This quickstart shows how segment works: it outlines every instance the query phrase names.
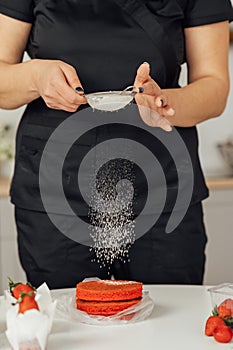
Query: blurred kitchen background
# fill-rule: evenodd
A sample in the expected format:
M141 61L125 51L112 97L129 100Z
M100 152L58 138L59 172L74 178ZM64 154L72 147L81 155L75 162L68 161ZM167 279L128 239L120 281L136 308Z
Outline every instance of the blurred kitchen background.
M206 255L207 259L204 283L210 285L226 282L233 282L233 274L231 264L233 261L233 86L231 88L227 106L222 116L216 119L210 120L198 126L200 145L199 149L201 161L210 191L210 196L204 203L206 229L207 227L208 241ZM9 185L14 163L14 156L12 152L14 148L14 140L16 129L24 108L21 108L13 111L0 110L0 295L7 286L7 276L9 276L14 280L25 280L24 274L20 266L17 253L16 233L13 207L10 203L9 196ZM232 168L220 153L217 145L228 142L228 153L232 139L232 147L228 156L232 158ZM231 83L233 85L233 38L232 38L229 56ZM180 82L182 86L186 84L186 68L184 65ZM233 26L231 25L231 30L233 33Z

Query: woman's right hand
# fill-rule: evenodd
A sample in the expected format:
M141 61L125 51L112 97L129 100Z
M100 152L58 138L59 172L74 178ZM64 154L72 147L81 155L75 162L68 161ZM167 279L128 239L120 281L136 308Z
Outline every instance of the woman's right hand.
M33 84L33 88L37 91L38 95L42 97L48 107L53 109L62 110L69 112L74 112L78 109L80 105L87 103L82 91L78 92L76 90L77 87L82 88L82 86L76 71L74 67L64 62L57 60L45 60L35 59L31 61L33 68L33 73L32 78Z

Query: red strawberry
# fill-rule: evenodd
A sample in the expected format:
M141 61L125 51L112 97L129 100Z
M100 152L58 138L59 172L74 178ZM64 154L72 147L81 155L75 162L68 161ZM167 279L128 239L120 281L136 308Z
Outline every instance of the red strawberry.
M226 318L230 316L233 316L233 300L229 298L229 299L224 300L218 307L217 310L219 316L223 318Z
M9 278L8 277L9 281L9 285L11 293L16 299L19 299L22 293L24 293L26 294L30 292L33 294L31 295L35 295L35 288L29 283L24 284L20 282L19 283L15 283Z
M214 331L216 327L223 326L225 326L225 324L223 320L220 317L216 316L211 316L207 319L205 327L205 335L210 336L212 336Z
M21 293L31 293L31 296L34 296L35 294L33 288L27 284L23 284L21 283L19 284L15 287L14 288L12 291L13 296L17 299L23 294Z
M39 310L39 308L37 302L35 300L34 296L29 296L31 295L25 294L23 293L20 298L19 301L19 313L23 313L28 310L32 309L36 309Z
M223 326L219 326L214 329L213 334L215 340L222 343L227 343L231 341L232 337L232 332L230 328L225 325Z

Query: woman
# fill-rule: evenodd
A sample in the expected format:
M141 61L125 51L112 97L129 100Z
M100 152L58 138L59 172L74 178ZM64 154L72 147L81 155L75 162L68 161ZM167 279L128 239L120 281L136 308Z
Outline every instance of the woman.
M65 237L50 221L41 202L38 177L41 151L53 130L63 121L86 104L84 93L111 90L122 90L133 82L138 92L135 97L137 105L149 107L161 116L160 123L167 129L166 120L177 129L190 154L194 171L194 185L191 203L183 220L170 236L163 233L175 200L169 194L163 213L153 228L134 243L129 252L130 260L126 263L115 261L110 268L110 273L119 279L135 279L147 283L183 283L202 284L204 271L206 235L203 224L201 201L208 196L199 161L197 149L198 145L195 125L203 121L220 115L224 110L229 88L228 63L229 28L227 22L233 18L232 8L229 0L177 0L145 1L55 0L0 0L0 76L0 108L11 109L28 104L18 129L15 173L11 189L11 197L15 207L20 259L29 280L36 286L45 280L51 288L72 287L79 281L88 276L108 277L108 267L100 269L97 262L91 262L95 255L88 248ZM160 156L164 166L164 171L168 176L168 188L177 187L170 162L166 163L166 154L161 148ZM188 67L188 86L181 88L178 84L180 67L185 61ZM141 116L148 125L155 126L155 118L142 112ZM30 62L21 62L25 48L31 58ZM88 138L83 141L86 146L94 146ZM80 207L79 215L85 215Z

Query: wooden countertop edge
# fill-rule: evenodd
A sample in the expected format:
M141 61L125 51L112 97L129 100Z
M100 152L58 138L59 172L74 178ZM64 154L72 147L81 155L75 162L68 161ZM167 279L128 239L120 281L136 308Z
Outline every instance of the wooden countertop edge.
M212 178L206 179L206 183L208 187L210 190L215 189L213 190L224 189L233 189L233 177L229 178ZM7 197L9 196L9 192L11 179L4 178L0 178L0 198Z
M10 188L11 179L7 178L0 177L0 198L7 197L9 196L9 192Z
M208 187L210 190L213 189L217 190L220 189L233 189L233 177L228 177L230 178L212 178L206 179L206 183Z

